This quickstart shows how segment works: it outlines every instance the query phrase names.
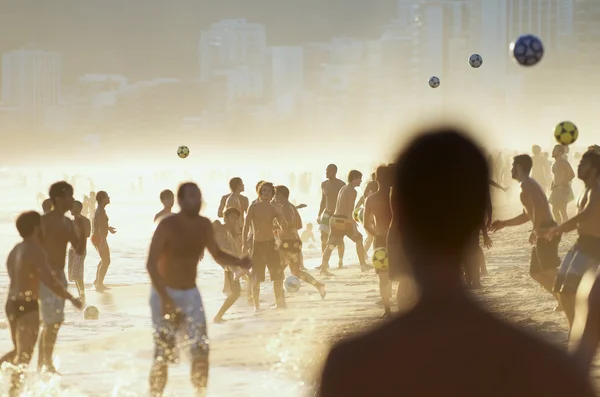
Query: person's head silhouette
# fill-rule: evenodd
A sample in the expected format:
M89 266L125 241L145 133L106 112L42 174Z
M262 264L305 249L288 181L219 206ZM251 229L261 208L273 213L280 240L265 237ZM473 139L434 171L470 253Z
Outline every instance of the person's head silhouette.
M406 255L415 268L434 260L448 264L460 265L464 256L465 249L485 223L486 207L490 194L488 185L489 175L488 164L478 145L459 130L451 128L437 128L413 140L400 155L397 161L392 205Z

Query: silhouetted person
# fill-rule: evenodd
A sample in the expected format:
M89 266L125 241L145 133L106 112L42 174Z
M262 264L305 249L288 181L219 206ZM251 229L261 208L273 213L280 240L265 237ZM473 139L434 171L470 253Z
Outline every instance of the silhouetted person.
M163 209L157 213L154 217L154 222L160 221L165 217L172 214L172 207L173 209L175 199L174 194L171 190L167 189L161 192L159 196L162 206L163 204Z
M392 198L393 216L402 220L397 224L405 251L420 285L421 299L411 311L364 335L342 342L331 351L324 369L320 392L321 397L384 396L446 396L475 397L587 396L594 395L586 375L578 371L566 354L488 313L468 297L461 282L460 269L466 251L485 221L489 188L489 170L485 158L474 143L454 130L441 129L415 139L398 159ZM468 181L457 190L456 180Z
M49 197L42 202L42 208L43 214L52 210L52 201Z
M106 213L105 207L110 203L110 198L106 191L99 191L96 195L96 199L98 206L95 211L91 241L96 249L100 257L100 261L97 267L97 272L96 277L93 283L97 291L101 292L109 288L104 285L104 280L111 262L110 249L107 240L108 233L115 234L117 230L109 225L109 219Z

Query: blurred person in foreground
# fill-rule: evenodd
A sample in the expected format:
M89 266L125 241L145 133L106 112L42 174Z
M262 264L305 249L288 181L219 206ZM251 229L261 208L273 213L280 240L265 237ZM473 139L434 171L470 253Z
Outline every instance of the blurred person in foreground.
M557 348L522 331L487 312L469 297L461 281L461 265L466 253L485 221L489 191L489 169L484 156L470 139L453 129L437 129L415 139L399 157L394 181L392 201L393 215L402 221L396 223L405 253L412 266L420 288L420 299L412 310L363 335L341 342L331 351L323 371L320 396L450 396L524 396L594 396L586 375L575 368L571 359ZM468 181L459 189L455 188L456 179ZM444 191L444 200L440 200L439 191Z

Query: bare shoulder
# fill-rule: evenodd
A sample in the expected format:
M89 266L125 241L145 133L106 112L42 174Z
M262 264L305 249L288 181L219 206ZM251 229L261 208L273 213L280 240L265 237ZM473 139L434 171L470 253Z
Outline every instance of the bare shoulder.
M211 220L206 217L202 216L199 216L198 222L199 228L200 226L203 230L208 229L213 230L213 224Z

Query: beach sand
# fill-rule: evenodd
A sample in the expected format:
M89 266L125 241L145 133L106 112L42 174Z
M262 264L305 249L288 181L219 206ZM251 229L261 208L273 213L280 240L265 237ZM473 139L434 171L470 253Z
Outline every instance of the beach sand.
M287 295L288 308L282 311L270 308L274 301L270 285L265 282L262 295L264 311L255 315L242 296L226 316L226 324L208 324L211 343L211 375L209 385L209 396L264 396L291 397L313 395L320 368L332 342L378 324L382 309L376 304L379 300L376 274L361 273L356 263L352 245L347 243L348 269L334 270L335 276L327 281L327 298L323 302L314 288L304 283L299 292ZM63 375L59 385L47 387L43 393L34 395L91 396L147 396L147 377L153 353L148 303L149 285L115 286L104 294L88 291L88 303L99 307L101 316L97 321L85 320L70 307L67 312L67 320L60 334L56 352ZM567 329L564 314L553 311L556 301L529 277L530 247L527 243L529 225L517 228L504 230L493 236L494 247L486 252L490 276L483 280L483 288L474 292L473 296L498 315L566 349ZM191 396L188 361L184 362L170 369L167 396ZM224 299L219 281L199 280L208 318L212 319ZM10 346L8 333L4 326L0 331L0 351L8 350ZM573 233L561 242L561 257L576 237ZM514 215L515 207L500 207L499 217ZM306 266L310 269L318 265L319 257L306 260ZM596 372L594 379L597 383L600 379ZM335 253L331 263L337 263Z

